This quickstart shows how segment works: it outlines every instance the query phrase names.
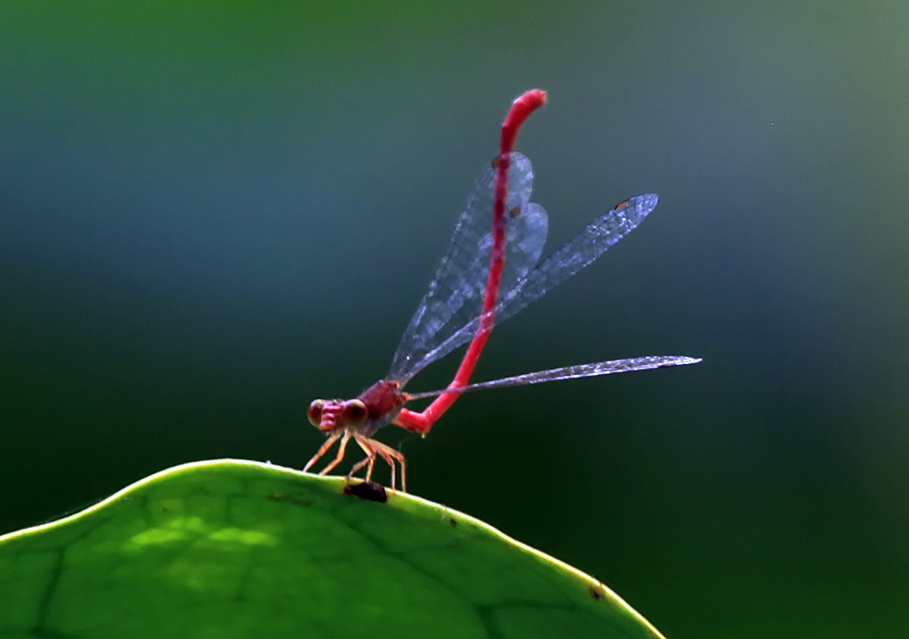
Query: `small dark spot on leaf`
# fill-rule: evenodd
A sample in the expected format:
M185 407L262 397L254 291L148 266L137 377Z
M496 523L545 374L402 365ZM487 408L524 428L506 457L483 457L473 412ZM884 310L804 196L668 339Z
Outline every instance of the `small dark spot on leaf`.
M449 522L452 527L456 527L458 526L458 522L453 518L451 518L450 517Z
M344 494L358 497L359 498L365 500L383 503L387 502L387 494L384 486L370 482L362 482L355 484L347 484L344 488Z
M589 591L590 595L596 600L600 600L604 598L603 593L595 586L590 586Z

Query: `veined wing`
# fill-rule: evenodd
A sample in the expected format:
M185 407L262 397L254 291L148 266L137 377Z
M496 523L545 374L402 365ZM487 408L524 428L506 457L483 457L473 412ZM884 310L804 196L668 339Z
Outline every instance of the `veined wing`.
M630 198L599 217L560 248L548 256L510 289L503 287L495 312L495 325L506 320L599 258L606 250L628 234L656 207L659 198L654 193ZM475 317L423 356L423 360L412 367L411 376L430 363L439 359L470 340L479 326L479 317Z
M388 378L405 382L431 361L425 357L480 314L488 274L492 242L493 194L496 171L492 165L485 169L476 182L456 226L454 233L425 294L407 328L393 358ZM508 291L524 278L539 259L548 232L548 222L545 210L540 206L529 202L532 190L533 175L530 161L520 153L511 153L506 204L506 257L501 290Z
M694 364L703 360L686 356L648 356L568 366L514 376L486 382L475 383L462 387L412 394L408 394L408 400L423 399L440 395L447 391L466 392L486 389L521 386L557 381L590 377L612 374Z

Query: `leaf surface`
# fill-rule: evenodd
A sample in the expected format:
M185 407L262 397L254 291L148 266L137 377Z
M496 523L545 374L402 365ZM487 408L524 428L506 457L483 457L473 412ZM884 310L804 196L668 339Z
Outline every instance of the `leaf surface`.
M437 637L479 638L590 637L654 638L662 635L599 581L511 539L478 520L413 496L389 491L385 503L368 499L384 497L383 492L361 488L360 497L345 493L346 479L316 476L257 462L221 460L183 465L157 473L70 517L0 537L0 638L53 637L105 638L182 637Z

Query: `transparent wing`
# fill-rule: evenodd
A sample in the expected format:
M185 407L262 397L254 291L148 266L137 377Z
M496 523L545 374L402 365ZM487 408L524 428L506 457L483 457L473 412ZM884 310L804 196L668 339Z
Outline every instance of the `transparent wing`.
M599 258L606 250L628 234L656 207L659 198L654 193L630 198L596 219L560 248L548 256L510 289L503 287L495 313L496 325L512 316ZM414 363L411 376L430 363L439 359L470 340L479 326L479 317L476 316L423 356L423 361Z
M570 379L581 378L644 370L693 364L702 361L701 359L682 356L649 356L569 366L473 384L453 390L464 392L486 389L527 385ZM407 395L409 399L421 399L441 395L444 390Z
M406 330L393 358L388 377L405 382L430 361L426 361L426 355L450 338L455 332L480 314L488 273L492 240L493 192L496 171L491 165L478 177L453 235L429 286ZM545 209L528 201L532 191L533 174L530 161L521 154L512 152L509 174L509 189L506 204L506 257L501 290L506 291L514 287L538 261L548 230L548 221Z

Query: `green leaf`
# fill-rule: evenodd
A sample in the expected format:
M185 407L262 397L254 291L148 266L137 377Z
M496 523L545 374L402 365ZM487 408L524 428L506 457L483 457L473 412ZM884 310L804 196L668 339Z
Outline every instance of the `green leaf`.
M384 504L346 494L344 478L323 478L266 464L229 460L187 464L152 475L82 512L58 521L0 537L0 638L32 637L127 638L154 637L435 637L573 637L661 637L657 631L602 584L587 575L511 539L473 518L410 495L388 491Z

